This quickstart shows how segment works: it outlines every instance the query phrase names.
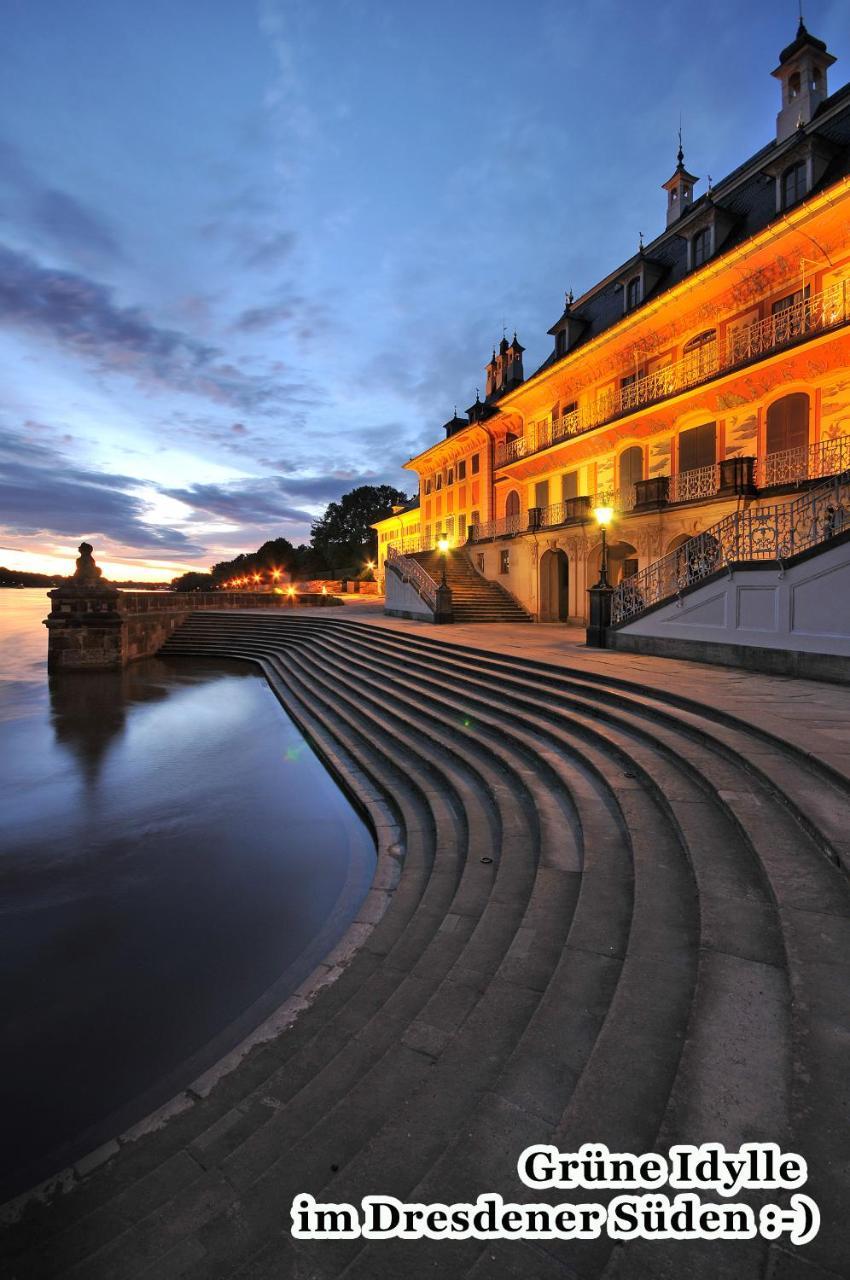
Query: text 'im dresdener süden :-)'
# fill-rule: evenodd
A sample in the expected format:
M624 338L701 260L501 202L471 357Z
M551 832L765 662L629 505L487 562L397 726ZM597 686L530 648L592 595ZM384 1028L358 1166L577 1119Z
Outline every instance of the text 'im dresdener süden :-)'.
M587 1200L578 1195L565 1202L548 1194L545 1202L508 1202L498 1193L481 1192L473 1202L441 1203L403 1202L389 1194L367 1195L358 1204L317 1202L311 1194L298 1194L292 1203L292 1235L299 1239L540 1239L595 1239L604 1235L617 1240L747 1239L758 1236L771 1240L784 1236L797 1246L809 1242L819 1230L820 1217L816 1202L798 1190L807 1180L807 1166L802 1156L782 1152L775 1143L748 1143L731 1153L718 1143L672 1146L667 1155L611 1153L605 1145L588 1143L572 1154L548 1145L529 1145L520 1156L516 1170L523 1185L537 1192L590 1192ZM782 1193L779 1204L761 1193L750 1204L740 1198L749 1191ZM592 1198L593 1191L616 1194Z

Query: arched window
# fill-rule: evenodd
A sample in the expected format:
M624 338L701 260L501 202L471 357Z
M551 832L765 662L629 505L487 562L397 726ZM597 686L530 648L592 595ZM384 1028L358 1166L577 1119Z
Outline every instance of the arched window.
M641 298L641 281L639 275L628 281L626 303L628 311L634 308L639 304Z
M809 442L809 396L805 393L792 393L781 398L769 406L767 413L766 442L766 454L772 454L791 449L806 448Z
M789 76L788 83L788 93L789 99L794 99L799 95L801 88L801 78L799 72L794 72Z
M635 483L643 479L643 449L639 446L632 446L624 451L620 456L619 463L619 486L621 491L629 491Z
M520 513L520 495L515 489L509 493L506 501L505 514L507 518L518 517Z
M800 161L785 170L782 176L782 205L785 210L802 199L806 192L806 161Z

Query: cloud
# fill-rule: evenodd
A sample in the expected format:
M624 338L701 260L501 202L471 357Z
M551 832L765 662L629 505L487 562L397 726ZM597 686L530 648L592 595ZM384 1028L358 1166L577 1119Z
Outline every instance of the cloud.
M283 261L292 251L296 238L294 233L290 231L281 231L273 234L265 238L248 251L245 258L245 265L249 267L267 267Z
M138 480L118 473L97 472L71 462L59 451L47 445L23 440L7 428L0 427L0 520L7 531L21 535L46 534L72 538L98 534L123 545L150 550L176 552L185 555L201 554L204 549L179 530L158 527L144 521L150 507Z
M259 409L278 398L280 391L269 379L248 374L231 364L217 362L221 354L216 347L202 343L181 331L155 325L140 308L116 306L111 288L80 274L41 266L31 257L0 244L0 323L48 337L79 357L92 361L103 373L130 375L150 390L164 387L245 409Z
M68 192L46 185L30 167L18 149L6 140L0 139L0 186L4 190L6 218L23 229L38 242L61 250L84 262L98 256L120 260L124 253L104 218L89 208Z
M197 511L242 524L263 525L282 521L309 525L313 518L310 512L293 505L286 492L286 485L283 477L271 477L267 479L250 479L223 484L196 484L180 489L162 489L164 496L177 500Z

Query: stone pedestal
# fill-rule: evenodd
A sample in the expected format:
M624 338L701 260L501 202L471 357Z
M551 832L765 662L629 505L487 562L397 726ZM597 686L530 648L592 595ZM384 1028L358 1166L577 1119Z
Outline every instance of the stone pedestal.
M82 583L73 580L47 593L53 604L45 624L48 629L48 666L51 671L75 669L120 668L125 664L124 620L118 610L119 590L105 583Z
M434 616L434 622L438 624L453 623L452 594L450 588L446 585L438 585L436 593L436 604Z
M586 643L588 647L607 648L607 631L611 621L613 587L597 585L588 589L589 602L588 625L586 632Z

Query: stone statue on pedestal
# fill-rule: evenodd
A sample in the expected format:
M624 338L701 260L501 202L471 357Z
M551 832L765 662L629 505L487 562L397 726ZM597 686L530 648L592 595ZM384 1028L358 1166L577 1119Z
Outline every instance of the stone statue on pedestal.
M101 570L96 564L93 558L93 546L83 541L78 548L80 554L76 561L76 569L72 579L73 582L86 585L99 585L103 575Z

